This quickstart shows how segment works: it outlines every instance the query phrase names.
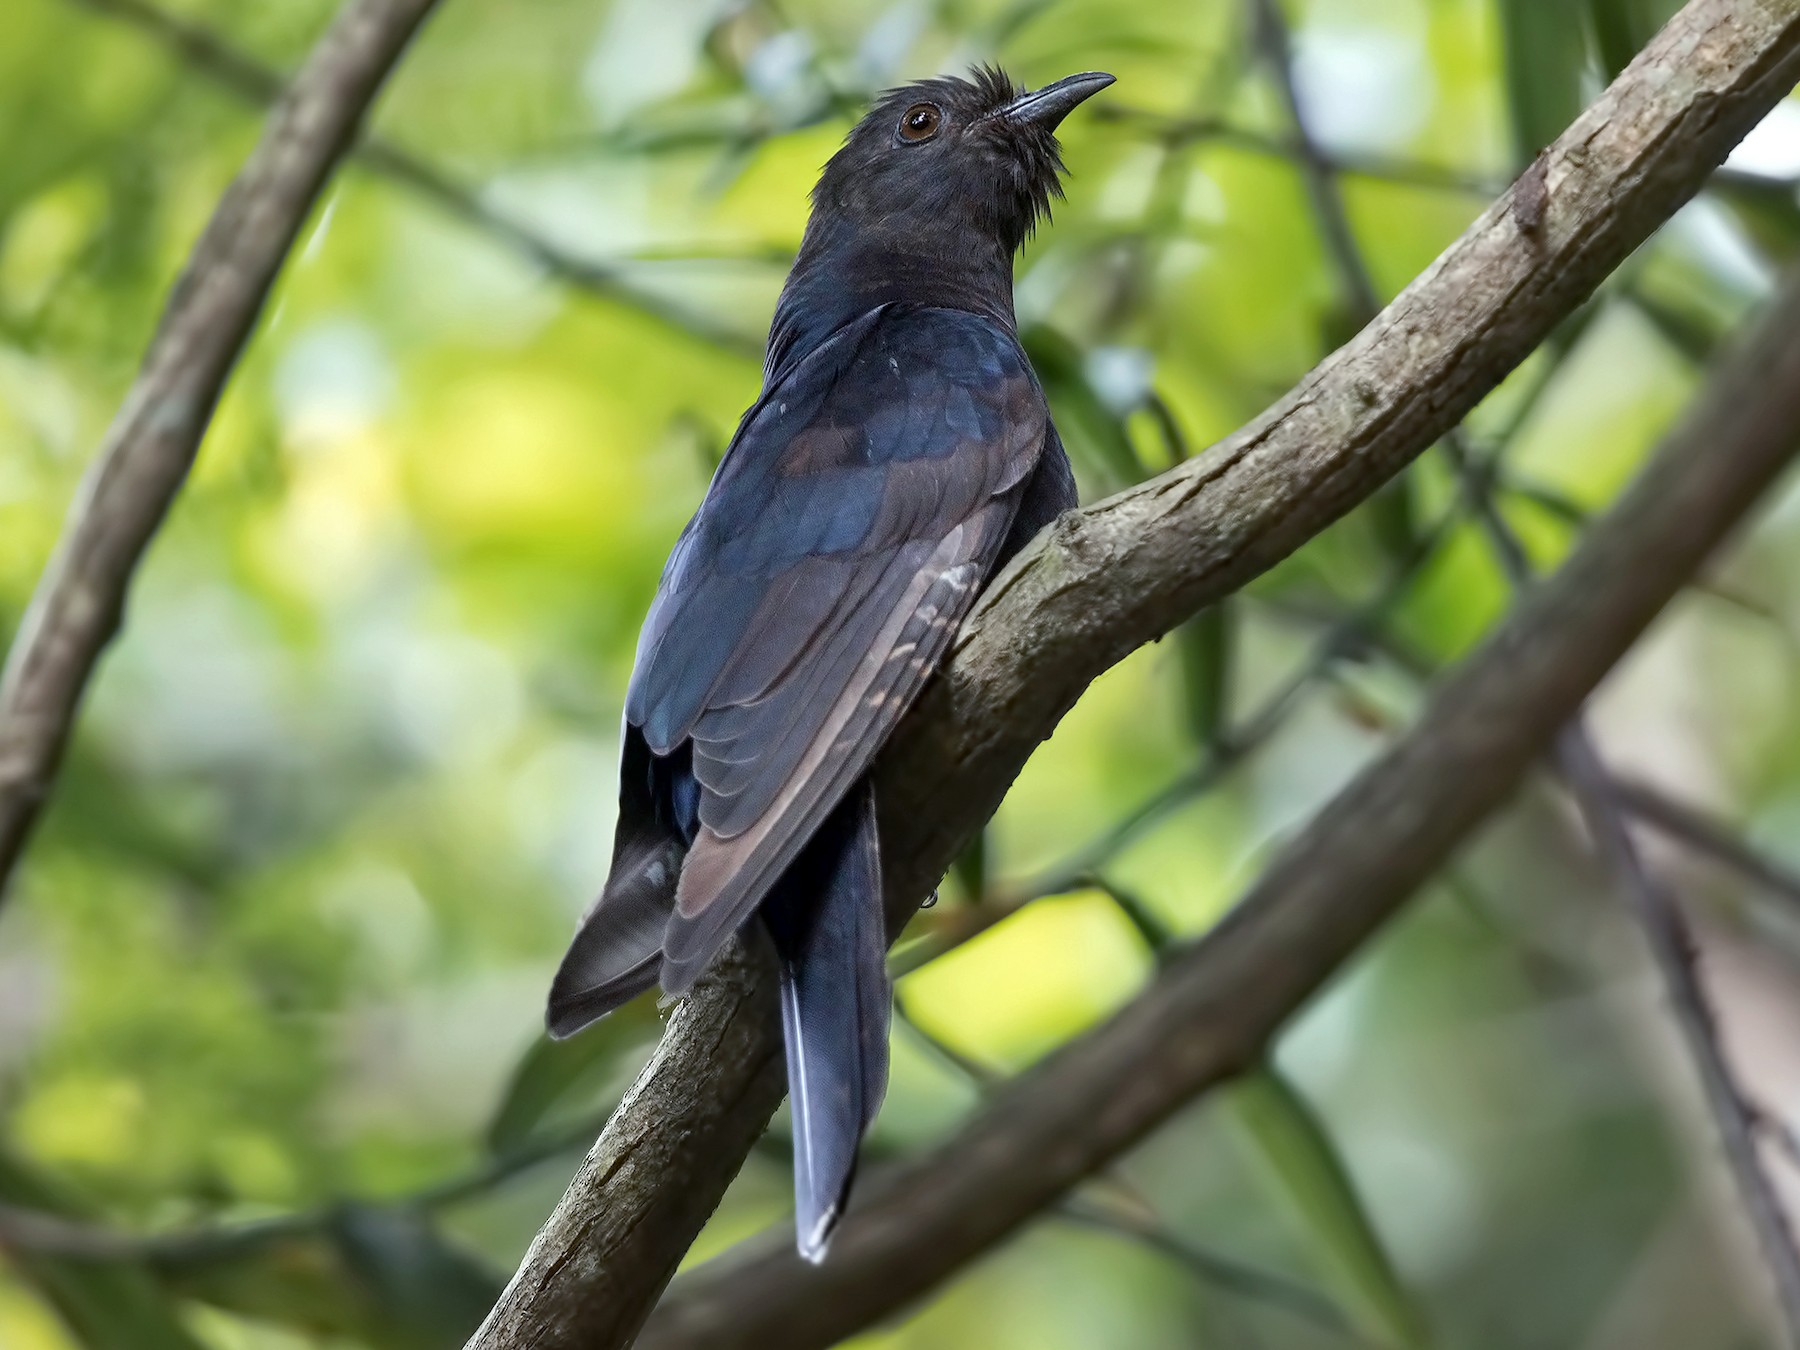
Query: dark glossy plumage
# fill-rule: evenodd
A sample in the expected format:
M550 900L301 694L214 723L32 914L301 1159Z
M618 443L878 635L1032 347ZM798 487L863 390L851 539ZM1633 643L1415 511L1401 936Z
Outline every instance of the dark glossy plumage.
M674 548L643 631L626 702L620 812L612 873L569 950L550 993L549 1028L565 1036L655 983L674 995L688 990L729 938L759 907L779 954L793 1112L801 1252L817 1260L843 1203L857 1146L885 1087L889 996L870 762L937 664L983 584L1030 535L1075 500L1071 473L1012 325L1011 257L1059 187L1054 127L1065 111L1111 78L1084 75L1026 96L991 69L970 80L933 80L885 95L823 172L806 237L773 322L763 394L745 416L699 510Z

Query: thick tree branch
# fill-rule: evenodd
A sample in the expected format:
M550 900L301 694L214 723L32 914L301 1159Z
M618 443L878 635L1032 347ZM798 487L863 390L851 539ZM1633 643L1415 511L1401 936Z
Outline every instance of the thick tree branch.
M1578 802L1597 845L1627 897L1667 989L1671 1011L1695 1064L1705 1102L1718 1128L1725 1155L1770 1270L1789 1343L1800 1349L1800 1254L1755 1144L1754 1116L1719 1043L1716 1024L1693 959L1683 918L1674 900L1643 864L1625 820L1625 805L1584 721L1578 714L1559 735L1556 763ZM1261 45L1278 78L1293 119L1302 166L1316 214L1349 305L1371 318L1376 302L1374 289L1348 220L1332 169L1317 149L1304 118L1294 83L1287 30L1275 0L1251 0ZM1490 475L1476 465L1457 427L1445 436L1445 447L1511 587L1522 592L1533 580L1529 556L1491 491Z
M256 149L221 201L172 291L135 382L107 434L0 674L0 896L50 789L81 701L100 654L120 625L131 577L186 476L220 394L279 270L329 174L347 147L391 68L435 0L349 0L277 106Z
M1254 1062L1281 1022L1439 867L1478 822L1506 799L1593 688L1800 449L1800 285L1798 281L1631 488L1553 579L1535 589L1500 630L1444 682L1410 731L1341 793L1282 853L1237 909L1208 936L1169 963L1147 991L1116 1016L1014 1082L966 1127L929 1155L893 1171L848 1216L826 1264L812 1268L794 1257L784 1232L758 1240L750 1259L726 1259L679 1282L638 1343L645 1348L828 1346L909 1302L1122 1152L1194 1097Z
M878 786L892 919L899 925L991 813L1028 756L1098 673L1268 567L1363 500L1464 415L1698 187L1735 142L1800 79L1800 5L1759 0L1693 0L1640 57L1512 189L1372 324L1248 428L1170 473L1061 520L998 581L960 638L953 659L882 760ZM765 1019L755 1054L712 1057L687 1026L717 1025L719 1002L765 997L766 980L752 964L696 994L634 1096L621 1107L472 1347L607 1347L628 1343L693 1233L631 1218L668 1207L661 1190L679 1189L691 1215L710 1210L780 1092L773 1027ZM1236 923L1219 940L1248 964L1230 988L1267 958L1255 1003L1269 1024L1318 977L1282 968L1288 953L1252 945ZM703 1173L654 1176L591 1164L662 1131L707 1163ZM1230 1070L1244 1046L1223 1033L1251 1012L1206 1000L1203 1012L1226 1019L1179 1051L1200 1083ZM982 1248L1030 1211L1015 1205L998 1220L975 1202L926 1226L934 1241L956 1229L955 1260ZM1120 1083L1094 1096L1115 1143L1142 1131L1145 1083ZM1315 935L1329 949L1371 927L1348 905ZM951 1267L928 1259L894 1299L909 1297ZM840 1241L820 1278L864 1268ZM1285 895L1310 884L1287 867L1270 882ZM1409 820L1430 803L1370 800ZM899 1242L910 1233L879 1226L858 1242ZM962 1208L961 1201L933 1188L921 1202ZM1618 614L1593 619L1595 632L1620 632Z

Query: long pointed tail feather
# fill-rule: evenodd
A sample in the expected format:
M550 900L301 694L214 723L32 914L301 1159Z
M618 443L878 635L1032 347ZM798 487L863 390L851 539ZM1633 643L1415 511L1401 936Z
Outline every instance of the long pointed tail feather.
M864 783L838 808L785 875L762 910L781 962L781 999L794 1139L797 1247L809 1262L822 1260L853 1180L858 1144L879 1107L887 1082L891 991L886 972L881 877L872 788Z

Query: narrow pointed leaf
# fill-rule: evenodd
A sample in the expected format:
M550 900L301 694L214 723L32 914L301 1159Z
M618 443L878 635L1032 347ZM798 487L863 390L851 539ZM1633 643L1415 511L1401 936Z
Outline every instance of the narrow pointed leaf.
M1223 739L1228 723L1236 642L1236 610L1229 598L1203 611L1176 631L1176 641L1181 670L1185 712L1191 733L1202 745L1215 746Z
M495 1156L505 1156L521 1148L547 1123L566 1109L592 1110L594 1094L619 1075L633 1054L652 1042L662 1029L653 998L635 999L573 1037L559 1042L542 1035L531 1045L516 1067L486 1132L488 1149Z
M1521 168L1568 127L1583 108L1582 78L1587 58L1583 7L1571 0L1500 0L1500 12L1507 92L1516 160Z
M1229 1109L1280 1196L1300 1222L1327 1278L1362 1331L1381 1345L1417 1350L1430 1344L1423 1315L1398 1274L1327 1130L1306 1099L1272 1067L1265 1066L1244 1077L1228 1094Z

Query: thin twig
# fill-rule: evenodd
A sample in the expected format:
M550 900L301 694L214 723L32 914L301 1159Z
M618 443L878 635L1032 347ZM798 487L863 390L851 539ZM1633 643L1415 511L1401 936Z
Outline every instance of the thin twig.
M1574 717L1558 738L1557 764L1570 784L1601 850L1618 876L1670 994L1671 1009L1693 1057L1707 1103L1775 1283L1789 1341L1800 1349L1800 1260L1779 1201L1755 1147L1750 1110L1727 1065L1714 1020L1697 977L1679 913L1643 865L1624 822L1625 810L1581 716ZM1285 27L1274 0L1252 0L1260 17L1259 36L1288 102L1316 215L1347 296L1365 322L1380 304L1351 230L1328 163L1315 148L1294 89ZM1502 513L1491 488L1492 473L1478 466L1458 427L1443 438L1444 449L1513 590L1522 592L1533 583L1534 570L1520 538Z
M1291 44L1286 23L1275 0L1251 0L1253 38L1280 92L1293 128L1293 157L1298 161L1317 224L1343 291L1345 307L1359 327L1373 319L1382 306L1348 217L1333 163L1317 142L1305 118L1293 72Z
M1093 116L1100 121L1142 128L1170 144L1181 145L1204 141L1227 145L1259 155L1286 159L1295 157L1297 147L1293 141L1243 127L1217 116L1186 117L1155 113L1115 101L1095 109ZM1420 161L1379 155L1333 153L1326 156L1333 170L1340 175L1363 178L1481 198L1490 198L1506 186L1503 178Z
M1562 736L1557 756L1603 857L1619 877L1627 902L1645 937L1668 996L1673 1015L1697 1071L1708 1110L1719 1133L1730 1169L1773 1278L1789 1345L1800 1346L1800 1257L1786 1213L1767 1173L1755 1137L1756 1108L1751 1106L1724 1053L1715 1017L1698 972L1695 945L1675 900L1643 864L1623 822L1624 808L1616 799L1610 774L1576 724Z
M1686 804L1645 783L1615 777L1616 794L1624 808L1650 827L1712 857L1746 877L1769 894L1789 902L1800 914L1800 872L1778 863L1747 843L1734 831L1696 808Z
M275 108L255 150L221 201L173 289L135 381L95 460L0 675L0 897L53 783L85 690L101 653L120 625L131 577L187 474L221 393L276 277L330 174L350 144L390 70L432 7L433 0L349 0Z
M567 284L635 310L733 354L760 361L763 345L759 336L641 285L616 263L580 257L508 213L490 205L448 171L378 135L364 135L350 156L368 170L424 197L452 217L485 234ZM76 3L128 23L168 48L180 61L250 103L270 106L282 95L283 76L202 24L170 13L145 0L71 0Z

